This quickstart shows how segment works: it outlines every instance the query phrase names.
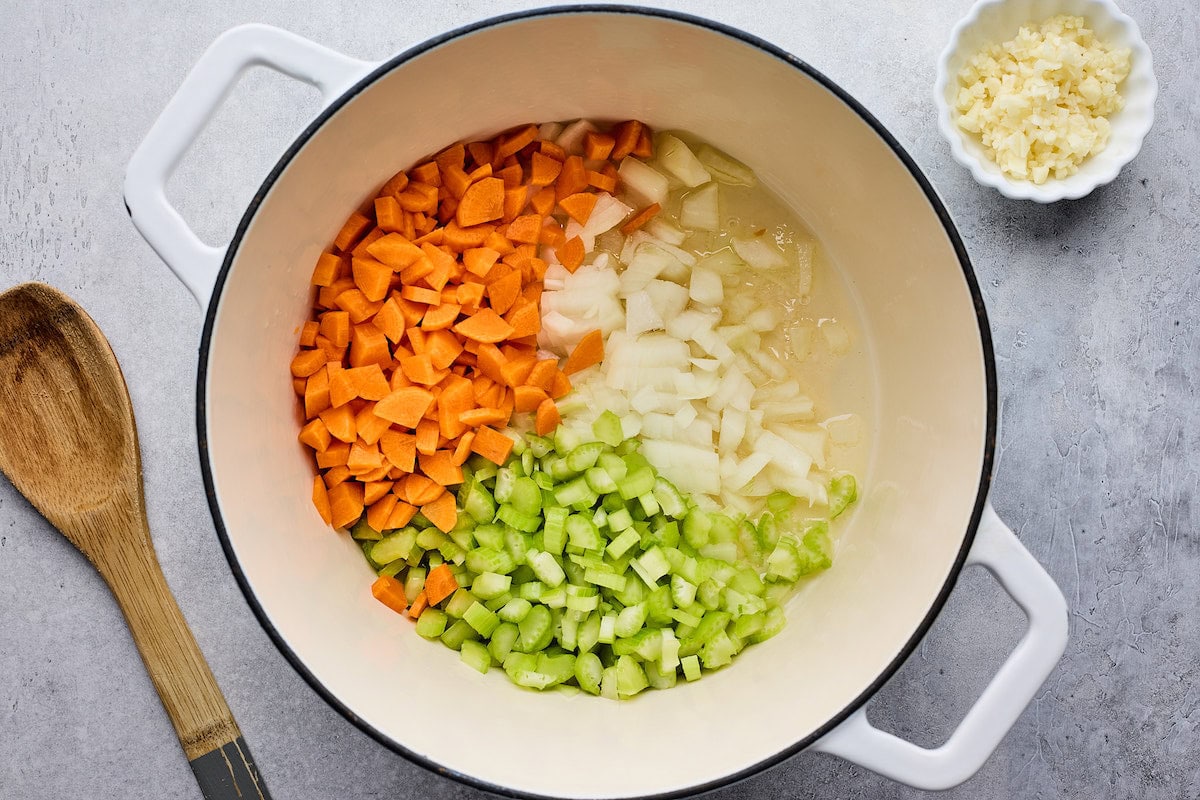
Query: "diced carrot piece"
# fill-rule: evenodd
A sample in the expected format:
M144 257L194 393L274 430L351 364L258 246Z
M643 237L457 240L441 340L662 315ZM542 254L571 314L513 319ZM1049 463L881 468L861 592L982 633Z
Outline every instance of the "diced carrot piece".
M422 254L421 249L400 233L393 233L382 237L371 244L366 250L372 257L396 270L404 269L418 260Z
M451 462L457 466L461 466L466 462L470 455L470 447L475 435L474 431L469 430L460 437L451 457Z
M410 502L415 505L420 506L432 501L441 495L446 490L442 486L426 476L415 472L405 480L405 491Z
M487 426L482 426L476 429L476 435L471 446L472 451L499 465L503 465L511 452L514 441L507 436Z
M467 271L481 277L485 276L500 257L500 253L489 247L467 249L463 254L463 262Z
M456 336L447 330L437 330L429 333L426 337L426 351L430 358L434 369L446 369L453 365L463 351L463 346Z
M477 181L469 186L461 198L457 207L455 218L459 226L465 228L499 219L503 216L504 206L504 182L501 178L490 177Z
M452 165L442 168L443 184L449 192L450 196L457 199L462 197L471 182L467 172L457 165Z
M552 399L559 399L567 394L571 391L572 386L568 377L563 371L557 370L554 376L552 384L549 393Z
M441 298L440 292L427 288L409 285L405 285L400 293L404 299L429 305L435 305L440 304Z
M449 328L456 321L461 310L461 305L444 303L440 305L432 306L425 314L420 326L423 331L431 331Z
M478 141L468 143L466 146L471 158L475 164L482 165L490 165L494 156L493 145L489 142Z
M536 138L538 131L538 126L531 124L507 136L501 137L496 147L495 158L503 159L518 152Z
M468 249L479 247L486 241L488 235L495 228L487 223L466 228L459 227L457 223L452 221L445 228L444 245L455 252L462 252Z
M346 311L328 311L321 315L320 328L320 334L328 338L336 347L344 347L350 344L351 325L350 316Z
M416 428L416 447L418 453L423 453L430 454L436 451L440 432L440 428L439 424L436 420L426 419L421 419Z
M509 358L502 368L502 382L509 387L515 387L526 383L536 363L536 356L530 354L524 356Z
M653 144L649 129L644 126L639 136L638 141L632 152L632 154L641 158L652 158L654 154Z
M510 240L497 230L489 234L484 246L497 252L499 256L503 256L514 251L516 247Z
M528 187L518 182L505 188L502 222L512 222L521 212L527 203L530 191ZM511 239L511 234L507 235Z
M438 405L437 417L440 425L440 434L448 439L453 439L465 432L466 426L459 420L459 415L475 406L472 382L464 378L456 378L444 388L437 401Z
M530 185L537 187L546 187L553 183L558 176L562 168L562 162L539 152L533 152L531 161Z
M515 410L519 412L528 412L537 410L538 406L545 400L549 399L547 392L541 388L536 386L524 385L514 387Z
M661 211L661 206L657 202L644 208L620 227L620 232L628 236L641 227Z
M556 405L552 399L548 398L539 404L536 410L535 425L535 429L538 435L545 436L552 432L561 422L561 417Z
M314 320L310 320L303 323L299 338L299 343L301 347L314 347L316 335L319 333L319 322Z
M507 228L506 234L511 241L520 243L537 244L540 236L543 218L536 214L527 214L516 217Z
M436 606L460 588L454 574L447 565L443 563L429 571L424 584L424 591L430 606Z
M324 353L320 350L301 350L293 359L291 363L291 372L293 376L306 378L314 374L324 366L327 360Z
M498 314L502 315L509 310L518 296L521 289L521 277L519 273L513 272L487 285L487 295L492 309Z
M387 522L387 529L397 529L405 527L417 513L417 507L399 498L396 506Z
M454 496L449 493L442 493L437 499L421 505L421 513L441 531L448 532L453 529L457 523L457 510Z
M510 336L504 338L519 338L536 335L541 329L541 318L538 306L522 299L509 312L504 319L512 329Z
M381 399L387 395L389 391L387 379L379 365L374 363L367 366L347 369L342 371L357 397L372 401Z
M306 419L311 419L330 406L329 378L327 369L323 368L308 378L306 382L304 397L305 413Z
M421 354L425 352L425 332L422 328L416 327L407 329L406 334L410 347L415 354Z
M296 394L302 397L306 388L307 378L300 378L292 377L292 383L293 389Z
M374 411L375 415L396 424L409 428L416 428L434 402L434 394L426 389L414 386L394 390L377 403Z
M341 270L343 259L331 253L323 252L318 258L311 280L312 284L321 287L330 286L338 277Z
M463 412L459 416L459 420L465 425L472 428L484 425L502 425L508 422L508 416L498 408L490 407L479 407Z
M377 403L369 403L356 414L355 420L356 428L359 438L370 445L376 444L384 433L390 428L390 422L377 416L373 411Z
M559 207L578 223L585 224L590 216L597 201L597 195L590 192L579 192L563 198L558 201Z
M396 195L402 192L406 187L409 181L407 173L402 170L396 174L384 184L379 191L379 195Z
M301 430L297 440L307 445L317 452L322 452L328 448L331 440L330 434L323 421L319 418L309 421Z
M396 468L407 474L412 472L415 466L416 452L416 435L401 432L396 430L389 430L384 433L380 440L380 445L385 458Z
M585 334L569 356L562 369L567 376L599 363L603 358L604 353L602 332L597 329Z
M383 456L376 446L368 446L360 439L352 443L349 457L346 465L352 474L361 474L376 470L382 465Z
M334 308L336 305L336 299L343 292L355 288L353 278L348 276L340 277L327 287L321 287L318 293L318 303L326 308Z
M336 528L348 527L359 519L362 515L364 506L362 485L356 481L346 480L329 489L328 493L331 509L331 525Z
M393 272L393 268L373 259L356 258L352 259L352 270L355 283L369 302L383 301L387 296Z
M407 602L403 584L392 576L384 575L378 577L371 586L372 595L383 604L395 612L402 614L407 610Z
M403 336L406 322L395 297L390 297L372 319L371 323L393 344L398 343Z
M556 199L561 200L571 195L585 191L588 187L587 171L584 166L583 159L576 154L567 158L555 183Z
M344 252L350 250L359 239L372 225L372 221L361 213L355 212L345 222L334 240L334 246L339 250Z
M564 244L556 249L557 256L562 265L570 272L574 273L582 264L585 253L583 243L581 237L577 235L567 240Z
M318 512L322 520L328 525L332 523L332 510L327 488L321 476L314 477L312 493L312 501Z
M388 529L388 522L399 500L394 494L390 493L393 483L389 481L371 483L365 490L365 502L368 506L367 513L367 524L376 531L383 531ZM372 500L366 500L373 487L385 487L383 495Z
M327 409L319 414L319 418L324 422L331 435L342 442L351 443L357 440L357 432L354 412L348 405Z
M354 326L351 338L349 361L352 367L360 367L375 364L387 364L392 360L386 336L375 325L365 324L359 324Z
M348 312L352 323L358 324L372 317L382 306L382 301L369 301L360 289L355 288L343 292L336 298L335 303L338 307Z
M466 338L481 342L493 343L506 340L514 334L514 326L506 321L490 308L483 308L477 313L455 325L453 331Z
M383 460L379 468L355 476L358 481L363 484L380 481L387 479L388 475L393 468L387 460Z
M434 185L413 180L408 186L404 192L397 196L397 201L403 210L415 213L430 212L436 211L438 200L438 189Z
M350 447L349 443L341 442L333 442L324 452L316 454L316 460L318 468L325 469L338 466L344 466L348 458Z
M558 371L556 359L544 359L536 362L526 380L527 384L538 387L549 392L553 385L554 375Z
M536 214L543 216L549 215L553 210L555 203L555 195L552 187L545 187L533 194L529 201L530 206Z
M612 161L619 161L632 153L637 144L642 131L642 122L635 120L630 120L616 125L612 130L615 140L614 146L609 156Z
M539 141L539 152L552 158L559 161L564 161L567 156L566 151L559 145L551 141L543 139Z
M409 170L410 178L414 181L418 181L432 186L436 186L440 185L440 171L439 166L435 161L426 162Z
M565 243L566 239L564 229L556 220L550 219L545 219L539 238L539 242L548 246L556 248L560 247ZM544 261L541 273L544 274Z
M396 232L403 229L403 211L394 195L383 195L374 200L375 213L379 228L385 232Z
M410 618L415 620L419 618L424 610L428 607L427 593L423 589L414 599L412 604L407 613Z
M456 286L456 301L462 308L464 312L469 312L478 309L485 293L485 285L480 283L463 283Z
M494 381L504 382L503 367L507 363L507 359L496 345L492 343L482 343L479 348L477 354L477 368L480 373Z
M432 454L419 454L418 460L422 472L428 477L441 486L449 486L461 484L463 480L463 473L460 467L453 463L451 450L439 450Z
M607 175L599 171L588 170L586 173L588 185L606 193L615 193L617 185L617 180L615 175Z
M327 470L323 475L323 479L328 489L332 489L339 484L343 482L351 479L351 471L344 465L338 465Z
M595 131L588 131L584 137L584 158L591 160L603 160L608 158L615 144L615 138L611 135Z
M385 496L394 496L389 494L394 484L392 481L373 481L369 483L364 483L364 505L371 506ZM371 525L376 530L382 530L382 528ZM385 523L388 514L383 514ZM370 524L370 519L368 515L368 524Z

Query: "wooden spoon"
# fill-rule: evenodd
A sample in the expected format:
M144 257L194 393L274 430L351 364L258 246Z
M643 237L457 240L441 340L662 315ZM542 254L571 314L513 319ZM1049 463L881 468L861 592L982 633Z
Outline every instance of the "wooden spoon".
M90 560L108 585L123 612L146 667L207 800L268 800L269 796L234 719L166 583L152 547L144 503L140 455L130 399L119 365L103 333L80 307L56 289L29 282L0 295L0 467L19 491Z

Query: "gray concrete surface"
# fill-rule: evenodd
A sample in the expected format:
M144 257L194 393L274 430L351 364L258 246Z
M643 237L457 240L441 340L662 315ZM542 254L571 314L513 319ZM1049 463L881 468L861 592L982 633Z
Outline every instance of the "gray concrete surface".
M1078 202L1047 207L1008 201L975 185L936 133L929 96L936 56L970 0L727 3L677 0L664 5L714 17L771 40L811 62L856 95L895 132L945 196L975 261L993 322L1004 419L993 498L997 509L1062 586L1071 606L1071 639L1064 662L982 770L948 798L1194 798L1200 795L1200 533L1200 332L1200 98L1195 67L1200 55L1194 6L1182 0L1125 2L1153 49L1161 90L1156 124L1138 158L1115 183ZM77 297L107 333L127 375L141 431L149 512L164 570L277 798L478 797L479 793L424 771L376 744L322 702L276 652L243 600L218 545L203 495L195 448L193 384L201 318L190 297L133 230L122 206L120 188L128 156L204 47L223 29L249 20L276 24L363 58L380 58L459 24L526 5L517 1L297 3L280 0L57 3L1 0L0 22L0 288L31 278L53 283ZM199 798L197 789L110 595L85 561L0 479L0 798ZM928 746L943 741L1021 633L1022 615L986 575L968 572L927 640L870 706L876 723ZM262 176L316 106L313 92L260 69L246 78L173 180L170 192L187 218L211 242L227 237ZM805 754L715 796L722 798L912 798L921 794L831 757Z

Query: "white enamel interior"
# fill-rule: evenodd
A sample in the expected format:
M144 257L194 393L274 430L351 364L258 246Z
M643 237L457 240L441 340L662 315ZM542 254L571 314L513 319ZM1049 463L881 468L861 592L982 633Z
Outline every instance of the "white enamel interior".
M559 797L619 797L685 790L739 772L792 747L839 713L875 681L918 629L948 578L964 540L979 488L987 413L983 348L972 297L948 235L919 185L885 142L849 107L801 70L740 40L677 20L618 13L576 13L512 21L456 38L401 64L366 88L326 121L280 175L243 236L217 304L206 368L208 454L219 510L239 565L274 628L315 679L358 718L398 744L444 768L515 790ZM784 633L743 653L732 667L667 692L648 692L628 703L517 690L498 670L484 677L459 664L456 652L423 641L368 593L370 573L352 541L325 528L309 502L313 468L295 438L298 413L286 368L310 302L308 282L315 259L346 217L395 171L455 140L490 134L520 122L578 118L641 118L656 127L690 130L748 163L813 227L861 305L864 340L876 367L871 469L861 478L866 495L851 520L834 567L793 599Z

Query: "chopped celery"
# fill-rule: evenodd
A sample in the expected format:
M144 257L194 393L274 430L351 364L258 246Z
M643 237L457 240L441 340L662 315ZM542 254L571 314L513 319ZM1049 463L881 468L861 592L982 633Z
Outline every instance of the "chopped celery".
M497 519L503 523L524 533L530 533L538 531L542 526L542 519L539 513L524 513L513 505L503 504L497 512ZM539 490L533 485L533 491L537 496L539 511L541 499Z
M656 478L654 470L647 465L631 471L622 480L618 481L618 492L621 498L627 501L652 491L654 487Z
M577 656L575 660L575 674L576 680L582 690L597 696L600 692L600 686L603 670L601 659L593 653L585 652Z
M504 529L502 525L494 524L480 524L475 527L472 533L477 545L477 546L490 548L500 550L504 549Z
M631 697L646 688L649 684L644 671L638 661L630 656L620 656L617 661L616 689L619 697Z
M660 513L661 509L652 491L643 494L638 497L638 501L642 511L648 519Z
M522 476L515 479L513 488L508 503L517 511L523 515L536 517L542 509L542 503L541 490L532 478Z
M465 561L467 568L478 574L489 572L500 574L506 574L512 572L516 565L511 555L504 550L487 547L479 547L468 552Z
M482 572L477 575L471 585L471 591L475 596L485 600L490 600L507 593L511 585L512 580L511 576L490 572Z
M458 588L446 603L444 609L449 616L453 618L461 618L466 611L477 599L470 591L464 588Z
M497 612L499 617L506 622L519 622L528 614L533 605L526 599L517 597L508 600L501 609Z
M566 521L566 530L570 544L585 550L600 550L606 545L595 524L588 517L581 514L571 514Z
M852 503L857 499L857 485L854 476L850 474L845 474L831 479L828 495L829 499L829 514L831 519L838 516Z
M477 524L490 523L495 513L495 504L492 496L480 481L473 479L460 490L458 498L464 510Z
M593 432L597 440L610 447L617 447L624 438L622 424L620 418L611 411L605 410L593 423Z
M354 524L350 530L351 535L355 540L366 541L379 541L382 537L382 533L370 527L365 516Z
M461 643L460 660L480 673L486 674L491 666L492 655L484 644L476 641L466 640Z
M640 537L635 529L631 527L626 529L611 541L610 541L605 551L615 558L619 558L629 551L632 547L640 542Z
M617 483L603 467L591 467L585 471L584 478L590 489L598 494L605 494L617 491Z
M699 658L695 655L689 655L680 660L682 670L686 680L690 682L697 680L701 677L701 672Z
M469 639L474 639L479 636L476 632L468 623L461 619L459 619L447 628L440 637L443 644L452 649L459 650L463 642Z
M407 559L416 543L417 533L414 529L406 527L380 539L371 546L370 556L373 561L380 564L388 564L398 559Z
M646 616L646 609L644 604L639 603L622 609L617 616L614 628L615 635L619 637L628 637L633 635L643 627Z
M477 632L482 636L487 637L494 631L500 621L496 614L488 609L480 603L476 601L465 611L462 618Z
M584 579L588 582L595 585L604 587L619 592L623 591L627 584L627 579L625 576L597 569L590 568L585 570Z
M532 568L535 574L542 583L551 588L556 587L563 583L566 577L563 569L554 556L547 552L530 550L526 555L526 560Z
M517 624L520 634L517 647L523 652L534 653L545 648L551 641L553 634L552 616L549 607L539 604L533 606L528 614Z
M543 544L546 551L556 555L562 554L566 541L566 522L569 513L567 509L560 507L554 507L544 509Z
M511 498L517 476L511 467L503 467L497 472L495 484L493 491L493 496L496 502L501 503L508 503Z
M575 447L566 457L568 468L574 472L579 473L584 472L594 466L599 456L605 450L602 442L588 442Z
M416 633L424 638L433 639L440 637L446 629L447 615L437 608L428 607L420 614L415 627Z
M488 648L493 658L497 661L503 663L518 640L519 632L517 625L510 621L506 621L499 624L493 631L490 637Z

